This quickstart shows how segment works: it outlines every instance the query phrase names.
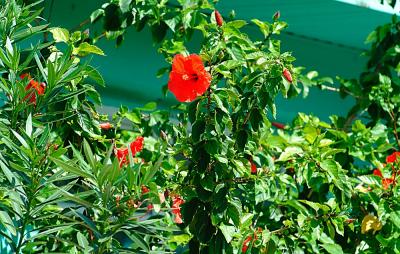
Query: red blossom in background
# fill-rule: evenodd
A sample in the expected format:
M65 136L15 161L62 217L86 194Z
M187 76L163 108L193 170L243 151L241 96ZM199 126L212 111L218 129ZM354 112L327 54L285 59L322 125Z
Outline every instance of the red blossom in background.
M390 186L391 185L395 183L394 178L395 178L395 174L393 174L391 178L384 178L382 172L378 169L374 169L373 171L373 175L380 177L382 182L383 187L385 190L389 188Z
M30 75L25 73L20 76L21 79L23 79L27 78L29 81L25 88L25 91L30 91L24 98L24 100L29 100L29 102L36 105L36 94L39 95L43 95L45 91L46 85L44 82L39 83L33 79L32 79Z
M381 178L383 178L383 176L380 170L378 169L374 169L373 171L373 175L377 176Z
M128 160L127 159L129 153L128 148L118 148L117 150L116 148L115 154L118 159L119 163L120 168L121 167L126 164L127 164Z
M400 152L393 152L392 154L386 157L386 162L389 163L393 163L397 161L397 157L400 157Z
M206 71L202 61L198 55L194 54L190 55L186 57L180 54L174 56L172 66L172 70L169 77L168 88L175 96L178 101L183 102L190 102L194 100L199 96L203 95L209 87L211 82L211 75Z
M223 24L223 19L220 13L216 10L215 9L214 16L215 14L215 19L218 26L221 27Z
M121 167L129 162L128 158L129 154L128 148L118 148L115 150L115 154L118 159L119 163L120 168ZM135 156L138 152L142 151L143 147L144 139L143 137L139 136L128 146L130 147L132 154L132 156Z
M285 79L290 83L292 83L293 79L292 80L292 76L289 70L285 68L284 67L283 73L282 73Z
M140 136L136 138L130 145L131 151L132 151L132 155L134 156L143 149L144 138Z
M182 218L180 204L181 206L184 202L184 200L180 197L176 195L172 198L173 203L172 206L172 212L175 216L174 221L175 223L179 224L183 223Z

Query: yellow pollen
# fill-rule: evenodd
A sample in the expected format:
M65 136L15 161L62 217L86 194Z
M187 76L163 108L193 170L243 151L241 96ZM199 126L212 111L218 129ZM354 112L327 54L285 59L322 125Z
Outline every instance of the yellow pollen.
M185 75L182 75L182 79L185 80L189 80L190 78L187 74L183 74Z

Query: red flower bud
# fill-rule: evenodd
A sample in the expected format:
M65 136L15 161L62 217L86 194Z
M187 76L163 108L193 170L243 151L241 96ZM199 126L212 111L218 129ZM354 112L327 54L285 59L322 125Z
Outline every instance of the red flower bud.
M214 12L216 22L219 27L221 27L223 24L223 19L220 13L216 10Z
M280 11L279 11L275 12L275 14L273 16L273 20L275 20L275 21L279 19L280 17Z
M242 253L246 253L249 246L249 242L251 241L253 237L251 236L249 236L244 240L242 248Z
M99 125L102 130L108 130L112 128L112 125L108 122L104 122L106 123L102 123Z
M285 68L284 67L283 74L283 75L288 82L291 83L292 83L293 80L292 77L291 73Z
M273 126L279 129L284 129L285 127L285 125L281 123L275 122L271 122L272 126Z
M252 159L249 159L249 161L251 165L251 174L256 175L257 173L257 167L255 163L254 163Z
M143 185L141 187L142 194L150 193L148 192L150 191L149 188Z

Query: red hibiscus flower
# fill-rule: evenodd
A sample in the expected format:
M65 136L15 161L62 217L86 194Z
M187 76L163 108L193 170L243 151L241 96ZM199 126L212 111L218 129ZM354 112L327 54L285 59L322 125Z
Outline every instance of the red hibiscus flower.
M121 167L124 165L129 163L128 156L129 158L129 153L128 148L118 148L115 150L115 154L119 161L119 166ZM132 154L132 156L134 156L143 149L144 138L140 136L139 136L128 146L130 147Z
M373 175L380 177L382 182L382 185L385 190L389 188L390 186L390 185L394 184L395 176L395 174L393 174L391 178L384 178L381 171L378 169L374 169L373 171Z
M143 146L144 138L140 136L136 138L130 145L130 146L132 153L133 156L137 154L136 153L140 152L143 148Z
M118 148L115 153L116 157L117 157L119 162L119 166L121 167L126 164L128 163L127 156L128 158L129 153L128 148Z
M180 204L181 206L184 202L184 200L180 197L176 195L172 198L173 203L172 206L172 212L175 216L174 221L175 223L179 224L183 223L182 218Z
M108 122L103 123L99 124L99 125L102 130L108 130L112 128L112 125Z
M25 91L29 91L29 92L24 98L24 100L29 100L30 103L36 105L36 94L39 95L43 95L45 91L46 86L47 85L43 82L40 83L32 79L30 75L25 73L20 76L21 79L23 79L27 78L29 81L25 88Z
M293 79L292 80L292 76L289 70L285 68L284 67L283 73L282 73L285 79L290 83L292 83Z
M172 65L172 70L170 74L168 85L168 89L173 93L178 101L183 102L190 102L194 100L199 96L205 93L210 85L211 81L211 76L205 69L203 63L201 59L198 55L193 54L186 57L180 54L179 54L174 57Z
M386 157L386 162L389 163L393 163L397 161L397 157L400 157L400 152L393 152L392 154Z

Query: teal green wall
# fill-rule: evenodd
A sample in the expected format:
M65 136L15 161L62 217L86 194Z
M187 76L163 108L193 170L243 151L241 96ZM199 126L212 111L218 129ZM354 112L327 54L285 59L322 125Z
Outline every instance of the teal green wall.
M365 65L365 60L361 55L363 49L368 47L363 43L364 39L373 28L390 20L390 15L351 5L329 0L251 0L247 1L231 0L221 0L217 8L224 14L235 8L238 18L249 20L254 17L268 21L276 10L280 10L282 19L289 22L289 30L281 35L283 50L291 51L297 59L296 64L306 67L310 70L316 70L323 76L357 77ZM130 29L122 46L116 49L114 41L101 40L99 45L107 55L106 57L94 57L92 62L102 73L107 83L107 89L101 91L105 105L117 107L121 104L132 106L140 105L150 101L158 101L161 105L176 103L171 93L166 100L162 98L161 88L167 81L167 77L158 80L155 75L158 69L168 65L157 52L148 29L138 33ZM345 114L352 104L351 99L342 100L335 92L312 89L308 98L304 100L300 98L288 100L278 98L278 120L284 122L290 121L299 111L317 115L325 119L332 114ZM104 1L55 0L50 21L53 26L61 26L71 29L78 25L89 16L91 12ZM259 33L253 26L247 29L252 36ZM45 12L45 19L49 14L49 0Z

